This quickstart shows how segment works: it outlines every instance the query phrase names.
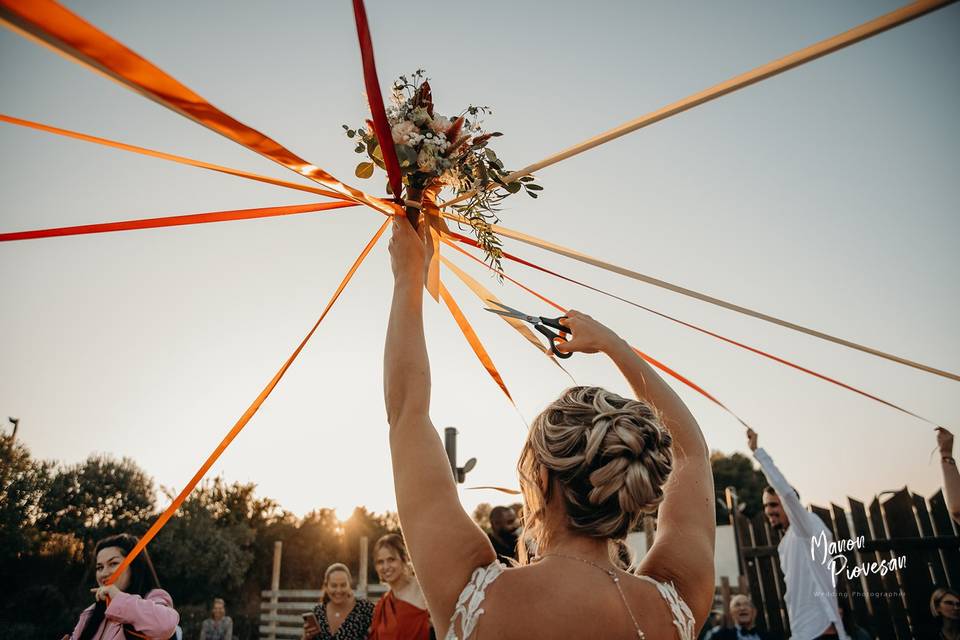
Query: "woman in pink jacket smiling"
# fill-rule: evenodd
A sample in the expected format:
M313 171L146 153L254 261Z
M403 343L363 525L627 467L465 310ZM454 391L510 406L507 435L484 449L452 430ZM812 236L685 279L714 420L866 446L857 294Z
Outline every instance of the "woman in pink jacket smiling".
M68 640L130 640L146 638L150 640L167 640L174 635L179 619L170 595L159 587L157 576L146 550L142 551L115 583L106 587L106 582L137 542L137 537L127 534L120 534L102 539L96 544L95 555L97 588L93 589L96 602L81 613L79 621Z

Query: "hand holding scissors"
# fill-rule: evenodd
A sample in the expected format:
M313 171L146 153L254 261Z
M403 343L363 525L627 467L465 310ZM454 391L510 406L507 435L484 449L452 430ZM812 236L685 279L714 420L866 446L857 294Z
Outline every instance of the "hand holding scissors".
M553 318L529 315L498 302L491 300L486 301L492 305L496 305L502 309L484 308L486 310L496 314L521 320L532 324L536 330L547 338L554 356L564 359L569 358L573 353L560 351L557 348L558 340L561 344L566 342L566 335L572 333L571 329L559 322L566 319L565 317ZM557 329L560 333L556 333L549 328Z

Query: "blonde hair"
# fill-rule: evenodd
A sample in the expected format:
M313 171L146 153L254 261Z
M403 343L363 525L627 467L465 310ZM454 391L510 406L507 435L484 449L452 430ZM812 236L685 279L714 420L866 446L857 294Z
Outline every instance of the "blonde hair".
M542 520L553 490L560 490L570 529L583 535L615 541L623 539L638 523L643 514L654 511L663 498L662 488L672 468L671 437L663 426L656 410L645 402L624 398L601 387L580 387L569 388L534 420L518 463L518 470L524 501L524 531L541 551L548 540ZM526 545L519 544L520 563L528 562ZM541 468L547 471L547 487L541 487Z
M937 589L931 594L930 603L930 611L934 618L940 618L939 607L942 600L946 595L951 595L956 598L960 599L960 593L952 589L942 587Z
M326 588L330 575L336 572L343 572L347 575L348 583L352 589L353 581L352 574L349 568L344 563L333 563L327 567L324 574L323 587L324 585L322 602L325 604L330 600L329 596L326 591Z

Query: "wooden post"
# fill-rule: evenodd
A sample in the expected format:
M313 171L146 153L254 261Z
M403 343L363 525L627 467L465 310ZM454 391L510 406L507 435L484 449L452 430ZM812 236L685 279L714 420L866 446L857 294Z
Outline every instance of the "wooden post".
M654 543L655 535L655 522L653 516L645 516L643 520L643 526L645 535L646 549L646 553L649 553Z
M734 487L725 487L725 500L729 518L734 533L735 547L740 575L742 576L746 575L746 570L745 563L742 551L741 539L740 522L736 516L739 514L738 496Z
M269 626L269 640L276 640L276 621L279 611L279 600L280 578L282 547L282 541L275 541L272 571L270 605L270 611L272 619Z
M359 572L357 589L360 593L360 597L367 598L368 594L368 563L369 559L368 546L369 541L367 536L361 536L360 543Z

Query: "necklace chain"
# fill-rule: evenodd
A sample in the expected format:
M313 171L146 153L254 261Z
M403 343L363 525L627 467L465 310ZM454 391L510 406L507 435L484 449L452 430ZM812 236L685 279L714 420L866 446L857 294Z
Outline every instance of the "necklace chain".
M541 555L540 559L552 556L573 560L592 566L606 573L612 580L616 587L636 631L639 640L645 640L645 634L641 629L629 605L621 586L619 576L615 570L606 568L590 560L571 555L555 552L551 552Z

